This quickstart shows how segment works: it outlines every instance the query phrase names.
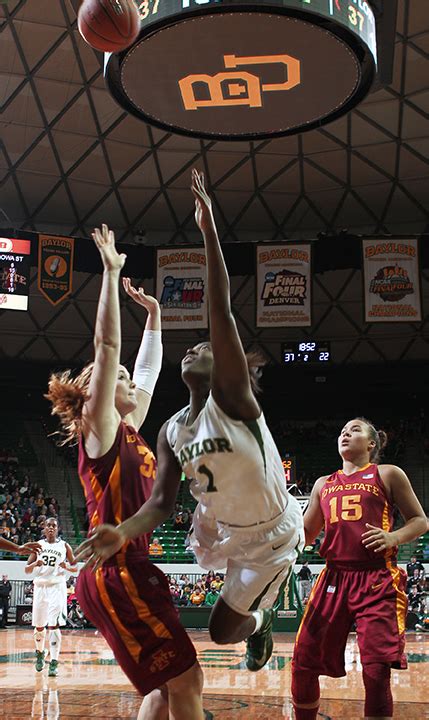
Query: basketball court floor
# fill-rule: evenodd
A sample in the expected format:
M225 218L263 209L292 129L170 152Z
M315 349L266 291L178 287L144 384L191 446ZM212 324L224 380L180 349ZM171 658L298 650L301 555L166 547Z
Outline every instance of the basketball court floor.
M35 673L32 629L8 629L0 633L0 718L10 720L26 720L30 718L60 720L103 718L107 720L126 720L136 718L140 702L139 697L121 671L102 637L95 631L64 631L58 678L47 678L47 666L42 673ZM219 647L210 642L207 631L192 631L191 636L196 645L205 676L204 707L213 714L214 720L275 720L291 717L290 696L290 663L294 638L293 634L275 633L275 652L267 667L254 675L244 668L244 644ZM429 635L410 633L407 640L409 670L392 672L396 719L423 720L429 718L429 695L427 677L429 654ZM355 636L351 635L347 649L347 677L338 679L321 678L322 698L319 716L321 720L363 719L363 692Z

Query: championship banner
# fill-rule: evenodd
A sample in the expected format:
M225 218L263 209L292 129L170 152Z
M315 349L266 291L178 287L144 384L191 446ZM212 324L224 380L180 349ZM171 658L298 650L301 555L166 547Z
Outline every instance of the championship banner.
M38 287L40 291L51 304L55 305L64 300L66 296L70 294L72 290L72 281L74 246L74 239L59 236L43 235L39 234L38 269Z
M157 248L156 255L156 296L160 304L163 329L202 329L208 327L206 276L206 258L204 248L174 248Z
M256 252L257 276L257 302L256 323L257 327L298 327L311 325L311 244L292 245L284 243L280 245L269 245L265 244L257 245Z
M363 255L365 310L365 322L414 322L422 320L418 252L418 240L416 238L399 240L362 239Z

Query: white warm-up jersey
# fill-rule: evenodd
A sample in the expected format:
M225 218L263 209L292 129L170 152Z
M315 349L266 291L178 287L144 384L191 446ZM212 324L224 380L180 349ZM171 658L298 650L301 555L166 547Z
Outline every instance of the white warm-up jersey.
M191 480L190 489L192 494L202 507L205 517L233 526L248 526L269 521L284 510L288 504L289 495L287 491L284 471L281 458L263 414L253 421L232 420L217 404L210 393L205 406L191 425L185 425L189 412L189 406L176 413L170 420L167 427L167 440L186 476Z
M39 540L42 549L38 556L43 562L42 566L35 568L34 573L34 585L53 585L65 581L65 572L63 568L59 567L61 563L66 562L66 544L63 540L59 539L55 542L51 543L45 539Z

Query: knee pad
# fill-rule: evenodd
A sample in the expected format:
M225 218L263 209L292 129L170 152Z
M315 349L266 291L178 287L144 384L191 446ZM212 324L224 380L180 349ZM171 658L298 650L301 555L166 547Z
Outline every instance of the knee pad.
M320 695L320 689L318 675L314 672L296 668L294 663L292 663L292 685L291 687L293 702L298 705L310 705L318 702Z
M384 663L371 663L363 665L363 680L365 688L365 716L376 717L392 717L393 713L393 701L390 683L391 670L390 666Z

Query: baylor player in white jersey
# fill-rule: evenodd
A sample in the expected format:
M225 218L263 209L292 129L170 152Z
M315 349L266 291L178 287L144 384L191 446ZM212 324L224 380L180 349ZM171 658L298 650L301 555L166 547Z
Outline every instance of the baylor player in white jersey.
M297 502L287 491L281 458L262 413L257 419L249 421L233 420L218 406L211 393L206 403L193 423L188 424L190 405L180 411L168 421L166 434L168 442L185 474L190 480L190 489L198 503L194 515L191 543L199 565L207 569L222 569L228 565L228 571L222 594L223 599L238 613L246 613L259 597L258 608L270 608L274 603L279 589L296 557L296 548L300 541L299 530L302 523L302 514ZM203 343L188 352L183 361L183 370L197 360L197 350L210 352L210 344ZM243 567L255 567L255 576L248 575L244 583L242 572Z
M246 666L254 672L264 666L272 652L272 606L281 587L286 582L304 538L302 514L295 499L287 493L283 468L280 457L255 396L257 369L261 364L255 356L246 358L231 310L229 280L216 230L210 199L205 191L203 175L193 169L192 178L196 222L203 235L206 250L210 343L201 343L188 350L182 362L182 378L190 392L190 405L164 424L159 433L157 451L158 469L151 497L136 514L117 527L99 526L93 536L83 544L78 557L89 557L88 563L96 566L119 549L126 541L155 528L167 518L172 511L180 482L182 468L191 479L191 490L199 502L194 515L193 544L198 560L207 568L227 566L227 573L222 592L211 613L209 628L212 639L219 644L234 643L247 639Z
M67 614L67 592L65 571L72 572L76 570L73 553L69 545L63 540L58 538L58 524L56 518L48 518L43 531L45 538L40 540L41 551L37 557L34 553L29 558L24 572L33 574L34 591L33 596L32 619L34 630L34 637L36 652L36 669L39 673L45 666L45 651L46 629L49 629L50 660L48 673L50 677L56 677L61 641L61 633L59 627L65 625Z

